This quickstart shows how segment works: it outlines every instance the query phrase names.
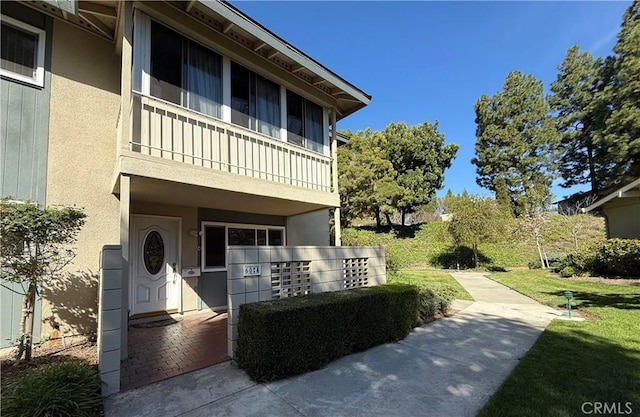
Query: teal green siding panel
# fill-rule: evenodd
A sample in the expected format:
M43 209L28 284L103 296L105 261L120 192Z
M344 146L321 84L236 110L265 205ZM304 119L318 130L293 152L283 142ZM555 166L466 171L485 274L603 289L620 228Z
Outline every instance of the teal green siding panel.
M53 19L41 13L11 1L0 1L0 7L3 14L22 21L30 25L44 29L46 33L45 80L43 88L17 82L9 78L0 78L0 196L11 196L16 199L33 201L44 205L46 197L46 180L51 78L50 69ZM16 339L18 335L21 310L22 296L0 286L0 348L10 346ZM37 300L35 316L34 341L40 341L41 321L41 301ZM16 291L22 291L20 285L2 282Z
M22 303L22 296L6 288L2 288L0 292L0 312L2 319L0 325L0 348L4 348L13 346L18 337ZM41 297L37 296L34 320L34 343L38 343L42 340L40 336L42 327L41 314L42 302ZM2 283L16 292L23 292L21 285L12 283ZM10 316L13 320L7 320Z

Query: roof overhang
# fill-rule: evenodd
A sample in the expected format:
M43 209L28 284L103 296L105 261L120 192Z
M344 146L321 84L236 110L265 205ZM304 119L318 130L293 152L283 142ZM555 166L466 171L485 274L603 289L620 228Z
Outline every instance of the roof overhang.
M632 182L622 187L608 195L600 199L593 204L580 210L585 213L598 209L603 205L608 202L616 198L636 198L640 197L640 177Z
M267 59L278 65L292 76L304 81L311 90L330 97L335 100L336 120L340 120L370 104L371 96L347 81L286 41L226 1L218 0L170 0L161 2L171 5L177 13L184 13L215 30L233 42L239 47L247 49L259 59ZM33 0L21 2L24 4L54 17L75 25L95 35L114 42L119 53L122 34L122 0L79 1L75 0Z

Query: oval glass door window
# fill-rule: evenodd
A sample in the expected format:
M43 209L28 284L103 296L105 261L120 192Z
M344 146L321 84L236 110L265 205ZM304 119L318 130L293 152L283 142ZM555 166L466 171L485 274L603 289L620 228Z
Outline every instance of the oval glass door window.
M162 269L164 262L164 243L161 235L156 231L151 231L145 239L143 257L145 267L149 274L154 275L158 274Z

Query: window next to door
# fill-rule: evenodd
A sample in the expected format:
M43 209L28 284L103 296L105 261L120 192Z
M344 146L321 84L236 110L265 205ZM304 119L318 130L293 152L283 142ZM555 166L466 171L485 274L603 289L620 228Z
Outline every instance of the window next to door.
M228 246L283 246L285 243L285 228L276 226L245 225L239 224L229 224L209 222L202 222L201 251L202 272L225 271L227 266L226 259L226 250Z

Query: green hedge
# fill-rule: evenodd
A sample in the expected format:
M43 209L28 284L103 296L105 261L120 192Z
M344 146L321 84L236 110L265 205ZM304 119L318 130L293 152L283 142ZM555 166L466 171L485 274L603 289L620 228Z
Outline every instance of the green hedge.
M337 358L381 344L403 339L418 322L418 290L414 285L394 284L359 289L324 293L242 305L239 311L238 340L235 358L238 364L253 380L261 382L274 380L320 368Z
M570 256L570 266L578 272L594 273L612 277L640 277L640 240L636 239L620 239L614 238L594 244L585 245L578 250L574 251Z
M636 239L609 239L597 246L594 260L595 264L594 267L595 271L601 274L626 277L640 277L640 240Z

